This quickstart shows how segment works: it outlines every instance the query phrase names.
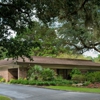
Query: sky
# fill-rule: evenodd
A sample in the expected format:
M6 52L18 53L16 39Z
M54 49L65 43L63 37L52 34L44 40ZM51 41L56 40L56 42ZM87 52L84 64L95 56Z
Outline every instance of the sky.
M100 53L96 52L98 51L92 50L90 50L86 52L82 55L86 56L90 56L94 58L98 56L99 53L100 55Z

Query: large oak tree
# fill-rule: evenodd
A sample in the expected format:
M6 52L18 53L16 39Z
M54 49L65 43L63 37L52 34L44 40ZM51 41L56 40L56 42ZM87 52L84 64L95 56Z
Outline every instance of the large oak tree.
M96 0L62 0L47 0L49 1L43 0L36 0L40 3L36 3L37 15L40 19L46 23L49 22L58 20L63 22L63 27L59 29L58 28L58 32L63 42L64 40L66 41L62 43L65 45L66 43L66 46L71 46L74 50L74 48L81 53L82 53L90 49L93 49L99 52L100 52L100 1Z
M12 33L8 31L10 30L14 30L14 32L17 32L17 36L19 37L24 34L27 28L30 28L31 30L31 25L33 28L33 16L35 15L39 20L40 21L44 22L46 25L50 25L52 23L56 21L60 21L61 22L63 27L58 29L58 32L60 36L60 40L65 40L65 42L61 42L67 46L71 46L71 48L76 48L78 51L83 52L90 49L94 49L99 52L100 52L100 7L100 1L98 0L53 0L1 0L0 3L0 47L3 49L0 49L2 53L5 50L7 50L7 55L15 57L25 55L25 56L29 56L28 51L30 50L31 46L36 46L35 43L36 45L35 41L30 44L30 41L24 40L23 42L21 38L12 39L8 39L7 36L8 36ZM23 45L26 44L28 45Z

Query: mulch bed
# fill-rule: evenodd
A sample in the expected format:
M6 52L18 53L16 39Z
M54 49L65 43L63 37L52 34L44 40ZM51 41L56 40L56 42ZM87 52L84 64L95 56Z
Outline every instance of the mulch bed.
M87 88L100 88L100 83L92 83L88 85Z

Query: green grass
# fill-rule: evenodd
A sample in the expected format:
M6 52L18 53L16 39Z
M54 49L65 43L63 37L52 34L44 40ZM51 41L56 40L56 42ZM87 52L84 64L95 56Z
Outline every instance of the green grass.
M5 96L0 95L0 100L11 100L11 99Z
M60 90L73 91L79 92L83 92L96 93L100 93L100 88L89 88L79 87L65 86L46 86L46 88L55 89Z

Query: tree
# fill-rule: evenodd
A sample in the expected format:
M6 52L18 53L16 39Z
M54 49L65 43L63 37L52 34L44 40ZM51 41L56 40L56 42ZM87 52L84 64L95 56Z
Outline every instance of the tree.
M8 57L12 57L17 58L19 56L25 56L29 57L30 56L29 53L30 48L36 45L34 41L34 43L29 41L30 40L26 40L22 41L21 35L22 36L26 30L26 28L31 28L31 27L33 24L32 18L30 18L34 15L32 9L33 9L33 5L31 5L32 1L30 0L0 0L0 48L3 48L1 49L0 50L0 58L2 58L4 53L1 52L5 52L5 56ZM13 33L16 33L16 37L15 39L13 38L9 39L8 36L9 36Z
M47 0L49 1L43 0L38 0L38 3L36 3L36 7L37 13L38 18L42 20L45 24L46 23L57 20L57 19L61 21L61 19L64 24L62 30L60 27L60 33L62 37L61 39L66 41L62 44L65 44L74 48L81 53L82 53L90 49L93 49L99 52L100 52L100 18L100 1L96 0L62 0Z
M42 22L42 24L38 22L35 22L35 23L31 30L29 29L27 32L27 34L26 32L23 38L26 40L29 39L30 41L34 41L40 44L41 45L36 48L33 47L31 51L32 53L32 55L37 56L56 56L60 53L62 53L68 50L65 49L67 48L62 47L62 45L60 43L59 38L55 30L56 30L56 28L52 28L48 27L44 24Z
M26 30L26 28L30 28L33 27L33 22L34 24L33 17L34 15L41 21L45 23L45 24L49 26L52 23L50 22L61 21L62 24L64 29L66 30L64 33L60 27L60 31L59 33L63 38L58 39L61 40L65 40L65 46L71 46L72 49L75 48L79 51L83 52L90 49L94 49L99 52L100 52L100 33L99 35L100 29L100 1L98 0L54 0L1 0L0 3L0 47L2 47L4 48L0 51L3 52L6 48L9 54L10 56L10 53L14 56L23 55L27 56L28 53L24 54L23 52L20 52L20 49L18 45L20 45L21 44L17 42L12 43L12 40L10 40L6 37L8 36L12 33L8 31L10 30L8 29L12 30L17 33L17 36L21 34L24 34ZM12 44L17 47L18 52L13 54L14 50L15 52L16 50L15 46L13 52L8 51L12 49L10 47ZM27 49L27 53L28 51L30 49ZM64 24L66 27L64 28ZM68 38L64 38L67 37L68 35ZM25 48L27 46L26 44ZM20 42L20 38L19 41Z

